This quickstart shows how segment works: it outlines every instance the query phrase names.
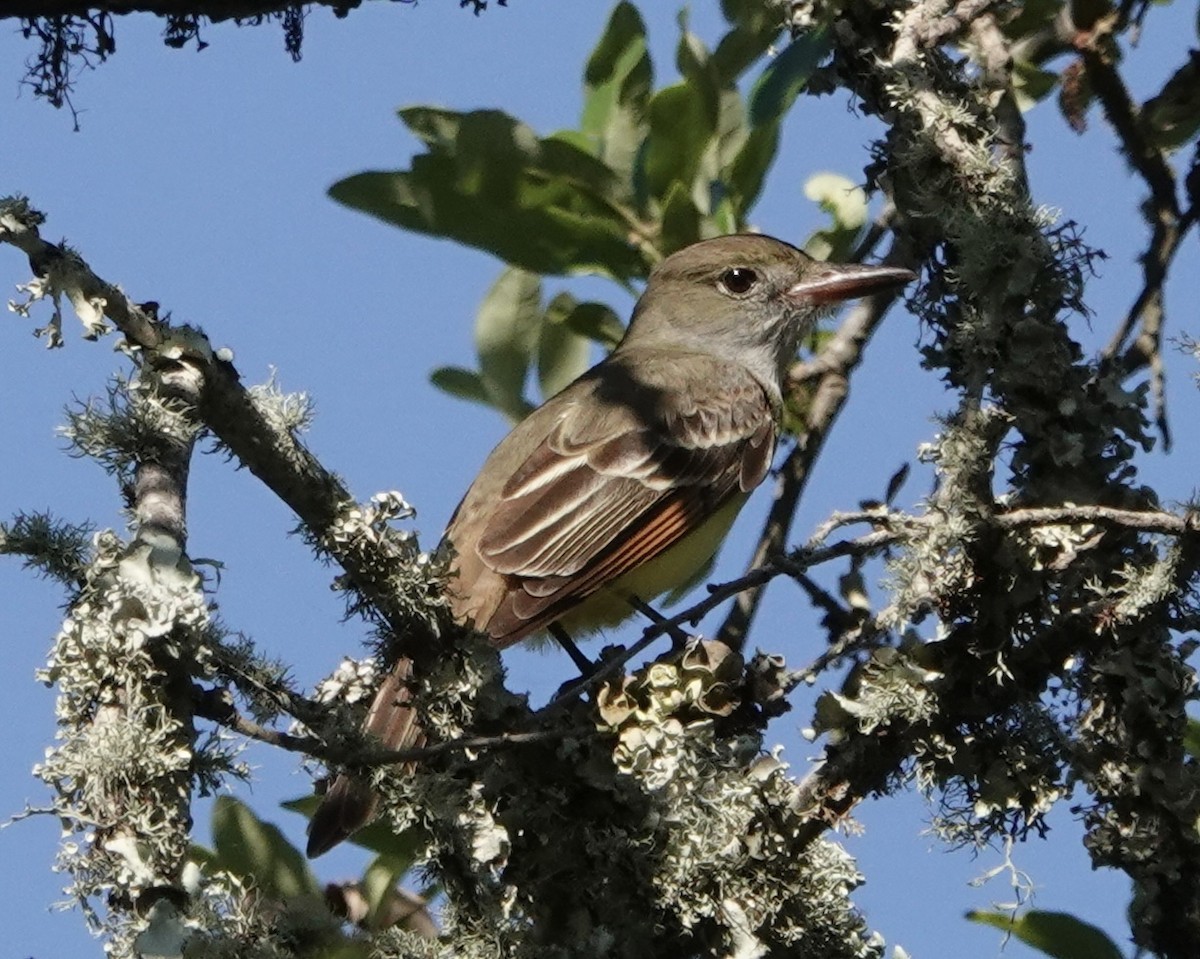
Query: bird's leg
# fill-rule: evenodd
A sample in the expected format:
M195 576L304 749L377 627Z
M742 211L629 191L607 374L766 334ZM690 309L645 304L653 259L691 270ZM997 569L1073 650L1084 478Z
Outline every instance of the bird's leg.
M626 598L632 608L646 616L653 623L658 624L666 622L667 618L652 606L633 594L629 594ZM670 627L667 631L672 641L672 645L675 650L682 648L691 638L679 625Z
M558 622L550 624L546 629L566 652L584 677L590 676L595 670L595 664L582 653L564 628Z

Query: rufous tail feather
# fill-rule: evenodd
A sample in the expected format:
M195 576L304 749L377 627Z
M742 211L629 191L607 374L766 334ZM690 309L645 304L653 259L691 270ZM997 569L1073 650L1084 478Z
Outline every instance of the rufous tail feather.
M336 777L310 822L306 852L309 859L322 855L372 820L377 812L378 798L368 779L343 772ZM379 740L381 747L388 749L418 748L424 744L425 736L411 702L410 682L412 675L412 661L403 657L396 664L377 692L363 727L365 733Z

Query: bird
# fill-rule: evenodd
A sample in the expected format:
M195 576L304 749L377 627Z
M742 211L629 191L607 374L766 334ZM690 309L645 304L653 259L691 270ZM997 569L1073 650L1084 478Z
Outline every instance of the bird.
M499 649L548 630L577 637L616 624L707 566L745 500L769 473L780 428L785 378L803 336L841 301L899 287L916 278L900 266L822 263L785 241L759 234L737 234L699 241L664 258L651 272L623 338L609 355L523 419L492 451L455 511L443 536L453 555L446 591L452 614ZM329 789L310 824L307 855L319 856L373 818L376 800L366 780L343 772ZM425 738L408 693L413 664L402 657L379 688L363 729L392 750L422 745Z

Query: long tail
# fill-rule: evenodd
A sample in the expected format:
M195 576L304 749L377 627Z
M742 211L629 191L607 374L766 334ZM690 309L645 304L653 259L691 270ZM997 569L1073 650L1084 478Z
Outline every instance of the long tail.
M369 782L361 778L343 773L338 775L323 799L310 823L306 853L309 858L314 858L328 851L374 818L378 799ZM413 668L411 660L402 657L397 663L378 691L364 723L364 732L379 739L384 748L395 749L417 748L424 744L425 736L411 702L410 682Z

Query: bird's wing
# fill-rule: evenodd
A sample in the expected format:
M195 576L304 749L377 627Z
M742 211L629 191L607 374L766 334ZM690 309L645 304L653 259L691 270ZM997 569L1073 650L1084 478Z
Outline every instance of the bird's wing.
M776 433L774 409L761 385L747 372L715 360L702 360L700 370L677 371L690 386L683 396L656 388L652 402L630 402L624 381L620 390L606 390L603 380L592 393L590 400L569 410L514 471L488 508L473 548L480 564L503 582L491 581L496 598L475 613L476 626L504 646L550 623L592 593L664 552L735 496L757 487L770 467ZM447 537L461 550L472 546L458 541L453 523ZM460 590L471 590L472 583L460 583Z

